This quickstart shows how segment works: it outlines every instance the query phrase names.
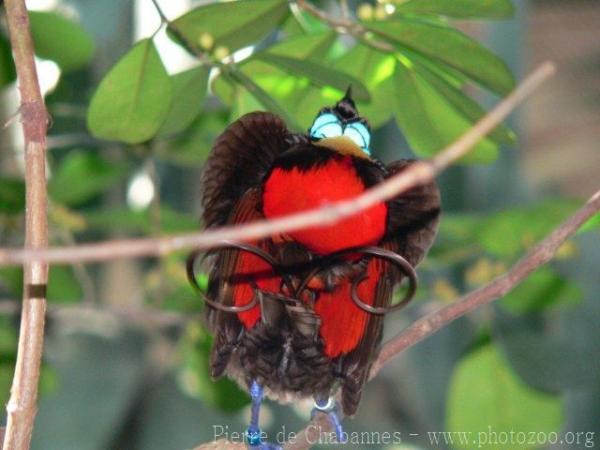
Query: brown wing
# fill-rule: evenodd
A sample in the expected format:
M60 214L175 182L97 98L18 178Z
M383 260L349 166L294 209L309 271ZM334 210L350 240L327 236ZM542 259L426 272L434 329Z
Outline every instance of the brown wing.
M217 251L214 255L214 263L209 276L209 297L225 306L232 306L237 301L247 305L254 293L242 291L248 284L235 279L243 273L248 262L248 258L253 256L231 249ZM258 306L245 313L238 314L217 310L207 305L206 315L208 324L214 334L215 339L211 356L211 375L216 378L222 375L228 363L233 349L244 326L242 320L249 320L243 315L259 315ZM236 224L248 222L265 218L260 211L260 200L259 189L251 189L238 201L228 219L228 223ZM270 245L270 239L266 239L252 243L266 250ZM254 263L254 268L260 267L260 261Z
M436 181L419 186L401 194L388 202L388 219L387 232L383 242L389 244L391 249L403 256L415 267L419 264L431 246L437 232L440 210L440 194ZM399 160L388 165L388 177L402 172L415 163L415 160Z
M277 116L270 113L260 112L255 112L245 115L230 125L216 140L204 169L202 184L203 191L202 195L203 219L207 228L223 225L228 221L232 209L243 195L251 188L259 186L263 178L271 166L275 157L290 147L289 140L291 136L285 123Z
M432 244L436 233L440 209L440 196L436 182L411 189L388 202L388 220L386 236L379 245L402 255L415 267L421 261ZM370 315L363 337L357 348L342 358L342 372L345 376L342 385L342 404L345 414L350 415L354 414L359 404L363 386L367 379L371 365L378 353L383 331L383 316ZM400 281L399 276L384 263L374 294L373 306L389 306L392 297L393 285ZM391 163L387 168L389 177L401 172L415 162L407 159Z

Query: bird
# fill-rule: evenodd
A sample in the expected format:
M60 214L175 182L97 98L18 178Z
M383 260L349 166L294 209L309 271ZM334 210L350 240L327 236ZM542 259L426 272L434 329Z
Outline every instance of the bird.
M373 205L360 213L336 222L280 233L244 244L227 242L209 254L210 268L206 293L206 319L214 338L210 359L211 376L216 379L227 375L251 393L252 419L246 434L249 446L265 449L278 447L262 441L258 420L260 405L264 396L285 402L307 397L315 398L315 410L328 414L338 434L342 436L340 413L350 417L357 411L363 388L381 343L384 312L391 308L394 286L413 272L432 244L436 234L440 211L440 194L435 180ZM410 168L416 160L402 159L385 165L374 157L371 150L371 130L368 120L360 116L349 88L339 102L319 110L307 133L292 132L281 117L269 112L251 112L231 123L215 141L203 170L201 203L203 222L208 229L277 218L353 198L393 176ZM188 277L194 282L194 253L188 261ZM338 389L341 393L341 405L333 398Z

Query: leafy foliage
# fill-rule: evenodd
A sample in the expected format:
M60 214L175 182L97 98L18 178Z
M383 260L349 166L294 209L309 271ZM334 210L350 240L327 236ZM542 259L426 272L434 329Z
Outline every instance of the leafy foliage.
M557 430L560 425L562 416L562 406L560 400L556 397L536 391L526 385L514 375L501 353L491 345L486 345L464 358L457 367L452 378L449 393L447 416L448 431L471 432L473 437L484 435L487 431L523 433L527 434L532 430L549 433ZM524 449L524 442L515 441L503 443L503 449ZM498 445L491 439L486 441L482 440L476 444L481 448L493 448ZM455 444L455 448L473 449L473 441Z
M93 134L99 138L119 140L129 143L138 143L150 139L157 133L170 112L172 91L171 82L152 40L144 39L135 45L104 78L91 101L88 116L88 125Z
M69 72L86 66L92 58L94 51L94 45L92 37L78 24L56 13L31 11L29 15L32 35L37 55L43 58L51 60L57 63L63 72Z
M269 34L290 13L286 0L251 0L249 1L237 1L230 3L214 3L199 7L185 14L173 22L174 27L179 30L188 41L209 51L221 47L226 49L228 53L252 44Z
M474 5L473 1L451 2L405 2L392 15L364 22L364 26L372 35L348 48L329 31L320 31L322 24L307 32L291 26L287 2L280 0L253 0L202 5L176 19L168 26L171 37L190 52L201 56L204 65L220 68L213 90L225 104L232 108L232 118L254 109L262 107L281 115L292 128L304 129L321 106L333 102L351 85L360 108L373 115L373 124L380 127L393 114L416 155L431 156L453 140L482 116L483 110L462 91L470 83L475 83L497 94L506 94L514 85L514 79L504 63L485 47L446 23L444 17L489 18L508 17L513 7L507 0ZM93 99L88 116L88 124L93 134L99 137L133 143L142 142L156 136L184 131L192 122L204 98L207 67L172 76L173 98L169 94L163 68L152 44L145 39L122 59L105 77ZM489 163L496 158L499 144L513 144L515 134L501 125L490 138L482 141L472 155L463 160L467 163ZM261 50L239 62L227 56L237 50L257 45ZM288 36L280 40L259 42L283 23ZM381 40L390 50L383 50L375 40Z

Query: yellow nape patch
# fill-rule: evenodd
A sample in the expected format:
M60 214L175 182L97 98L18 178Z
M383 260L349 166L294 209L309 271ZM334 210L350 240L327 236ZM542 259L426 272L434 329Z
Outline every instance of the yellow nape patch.
M321 146L328 148L337 152L344 155L350 155L367 159L370 159L368 154L365 153L353 140L346 136L337 136L333 137L324 138L318 141L314 142L314 145Z

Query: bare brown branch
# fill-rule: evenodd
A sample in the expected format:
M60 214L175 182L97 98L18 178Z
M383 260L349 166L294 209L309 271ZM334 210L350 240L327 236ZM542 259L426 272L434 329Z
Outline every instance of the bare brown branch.
M463 156L482 138L506 118L514 108L526 98L547 78L554 73L554 66L550 63L544 63L516 89L475 125L456 141L431 159L416 163L406 170L371 189L356 198L335 203L328 206L290 215L274 220L264 220L242 225L228 226L202 232L169 237L120 240L66 247L56 247L43 250L0 249L0 265L17 265L40 257L48 263L65 263L99 261L148 256L160 256L175 251L192 248L207 250L221 245L223 240L247 241L284 232L306 228L310 226L335 223L345 218L359 213L377 203L391 198L414 187L431 181L438 173Z
M47 203L45 165L47 114L39 86L34 60L34 50L29 25L29 20L24 0L6 0L5 5L12 49L16 67L21 99L20 109L25 143L26 223L25 251L42 249L47 246L48 233L47 228ZM29 259L24 266L24 292L17 358L10 399L7 405L7 425L3 442L3 450L23 450L29 448L37 406L37 395L44 336L44 324L46 303L45 296L48 274L47 263L35 257Z

